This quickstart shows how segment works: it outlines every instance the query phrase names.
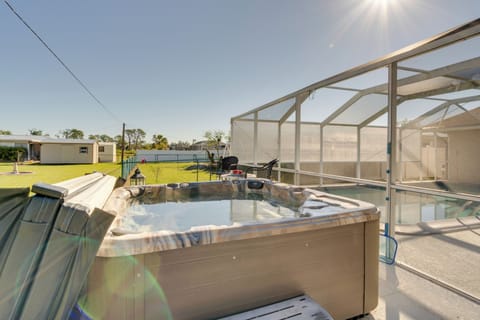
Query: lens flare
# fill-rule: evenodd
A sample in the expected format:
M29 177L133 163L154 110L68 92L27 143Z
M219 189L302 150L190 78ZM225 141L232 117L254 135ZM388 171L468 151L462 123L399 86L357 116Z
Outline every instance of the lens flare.
M124 310L112 310L110 306L114 305L118 306L120 301L122 305L127 305L131 306L140 305L149 309L148 314L157 314L159 319L173 319L166 297L160 285L154 275L140 262L133 256L124 256L126 257L109 258L104 260L100 267L94 267L95 277L94 283L90 283L87 287L87 292L80 298L78 303L83 312L91 319L102 319L108 316L114 316L119 312L123 314Z

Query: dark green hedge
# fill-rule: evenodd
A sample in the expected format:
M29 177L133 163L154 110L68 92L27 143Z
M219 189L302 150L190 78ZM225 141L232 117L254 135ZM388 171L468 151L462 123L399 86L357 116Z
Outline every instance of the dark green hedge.
M17 161L17 152L21 152L20 159L21 161L27 154L27 149L22 147L12 147L0 146L0 161L4 161L13 162Z

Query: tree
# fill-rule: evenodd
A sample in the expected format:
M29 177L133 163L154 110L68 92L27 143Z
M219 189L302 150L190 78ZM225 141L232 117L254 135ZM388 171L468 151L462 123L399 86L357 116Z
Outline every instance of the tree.
M62 131L61 132L61 136L66 139L82 139L84 138L84 134L82 130L76 129L66 129Z
M138 129L126 129L125 132L127 138L128 144L128 149L132 149L136 150L143 145L146 134L144 130L140 129L136 128Z
M0 130L0 135L11 135L11 131L7 130Z
M398 122L400 127L405 128L409 123L409 122L408 118L405 118L399 121Z
M124 143L122 139L122 135L117 135L113 138L116 145L117 149L121 150L123 146L123 142Z
M210 148L215 148L217 154L217 158L221 157L220 156L220 146L224 138L227 138L224 132L220 130L218 130L210 131L210 130L205 132L204 136L207 140L207 146Z
M161 134L154 134L152 138L153 143L152 144L152 149L163 150L168 150L169 148L168 139Z
M29 129L29 133L30 135L41 136L43 135L43 131L39 129L33 128L31 129Z
M179 141L170 144L170 149L173 150L189 150L191 146L191 143L187 141Z
M92 140L96 140L98 142L115 142L115 140L111 137L105 134L100 134L102 135L96 134L90 134L88 137L88 139Z
M126 149L130 150L131 149L134 132L134 129L126 129L125 132L126 141L125 139L126 147Z

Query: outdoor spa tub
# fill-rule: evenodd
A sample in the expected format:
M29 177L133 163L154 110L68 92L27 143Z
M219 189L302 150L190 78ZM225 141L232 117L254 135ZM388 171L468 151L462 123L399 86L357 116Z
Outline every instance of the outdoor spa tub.
M376 308L378 296L378 260L379 214L377 208L370 204L305 188L258 179L183 184L139 186L119 188L113 192L104 209L117 215L96 257L79 303L85 313L96 319L212 319L265 305L300 295L305 293L322 306L336 319L344 319L367 313Z

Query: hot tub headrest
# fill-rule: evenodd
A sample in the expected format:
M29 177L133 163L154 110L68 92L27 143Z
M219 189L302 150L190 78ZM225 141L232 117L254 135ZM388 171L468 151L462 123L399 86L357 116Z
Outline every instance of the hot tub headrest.
M264 183L263 181L255 180L248 180L247 183L248 188L251 189L262 189L264 185Z

